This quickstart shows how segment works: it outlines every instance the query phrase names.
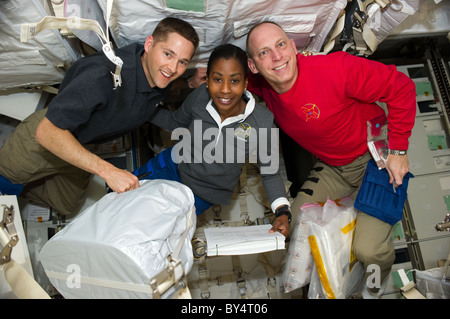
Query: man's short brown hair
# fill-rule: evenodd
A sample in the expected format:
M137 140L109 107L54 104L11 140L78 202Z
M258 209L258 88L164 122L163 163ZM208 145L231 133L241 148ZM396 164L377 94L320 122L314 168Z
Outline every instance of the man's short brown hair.
M152 35L155 43L166 40L169 33L175 32L180 35L189 41L194 45L194 49L197 49L199 42L199 38L197 33L191 24L187 22L177 18L171 17L167 17L159 22L154 31Z

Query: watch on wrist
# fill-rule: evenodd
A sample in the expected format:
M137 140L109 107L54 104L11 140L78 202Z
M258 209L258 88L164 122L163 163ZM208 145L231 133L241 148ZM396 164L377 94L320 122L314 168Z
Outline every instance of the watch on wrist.
M292 216L289 207L290 206L284 205L275 210L275 215L277 218L283 215L287 215L289 223L291 222Z
M393 150L389 149L389 154L396 155L405 155L407 154L407 150Z

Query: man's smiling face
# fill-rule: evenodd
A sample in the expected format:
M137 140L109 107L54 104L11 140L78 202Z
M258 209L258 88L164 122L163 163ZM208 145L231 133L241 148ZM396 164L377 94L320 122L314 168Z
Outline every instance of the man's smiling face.
M249 68L254 73L260 73L275 90L279 93L283 93L289 90L295 82L298 74L296 54L297 56L297 50L293 40L289 39L284 31L276 25L271 23L263 23L253 29L249 36L248 43L251 56L249 59Z
M148 37L144 45L145 51L141 58L146 76L150 86L153 87L165 88L173 81L183 74L187 68L195 49L193 44L182 36L173 32L168 34L167 38L163 40L157 41L151 36Z

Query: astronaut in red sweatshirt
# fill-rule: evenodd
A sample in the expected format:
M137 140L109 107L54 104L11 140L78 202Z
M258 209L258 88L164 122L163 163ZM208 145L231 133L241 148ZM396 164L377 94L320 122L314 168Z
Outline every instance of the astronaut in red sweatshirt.
M314 155L318 160L291 207L293 216L298 215L301 205L310 202L325 202L327 198L338 199L357 193L362 181L368 163L371 158L367 145L367 121L386 114L375 102L385 102L387 107L388 132L390 153L386 161L389 183L396 187L402 184L403 178L409 171L409 162L406 154L409 136L414 125L416 106L414 83L404 74L396 70L395 66L389 66L343 52L337 52L326 55L306 56L299 54L294 43L278 25L266 21L254 27L250 32L247 39L247 50L249 57L249 67L253 74L249 79L248 90L264 99L281 129L302 147ZM358 212L353 248L356 256L366 267L375 264L380 267L380 281L385 283L395 257L393 243L390 236L392 225L362 212ZM363 297L379 297L383 289L379 286L364 292Z

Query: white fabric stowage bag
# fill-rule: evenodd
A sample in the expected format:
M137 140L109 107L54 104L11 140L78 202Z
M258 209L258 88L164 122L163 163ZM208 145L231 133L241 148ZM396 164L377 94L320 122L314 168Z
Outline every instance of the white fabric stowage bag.
M41 261L45 271L51 282L64 298L152 298L150 279L162 271L168 265L167 256L172 254L181 238L184 242L178 256L181 261L186 275L192 267L193 259L191 241L195 228L196 218L194 210L194 198L191 190L181 183L163 180L142 180L140 188L124 193L109 193L79 215L45 244L40 253ZM182 236L188 226L186 237Z

